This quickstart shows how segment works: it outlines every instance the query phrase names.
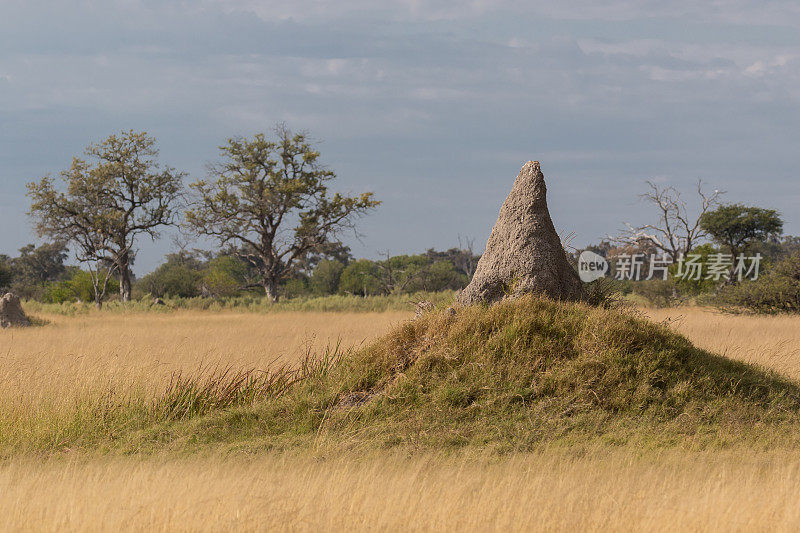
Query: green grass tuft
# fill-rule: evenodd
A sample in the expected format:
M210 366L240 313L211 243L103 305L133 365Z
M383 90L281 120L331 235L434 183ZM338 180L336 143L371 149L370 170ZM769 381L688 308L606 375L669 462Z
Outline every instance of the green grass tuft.
M280 397L294 385L302 381L325 376L333 366L341 360L343 353L338 342L334 347L328 346L321 355L308 353L297 366L280 365L268 371L223 369L201 369L197 373L187 376L180 372L174 373L166 390L152 403L152 412L155 419L166 421L180 420L202 415L215 410L237 407L250 406L257 402Z

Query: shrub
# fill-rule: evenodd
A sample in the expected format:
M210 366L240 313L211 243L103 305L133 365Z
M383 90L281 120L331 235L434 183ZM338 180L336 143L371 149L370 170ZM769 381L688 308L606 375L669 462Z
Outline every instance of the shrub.
M450 261L436 261L422 268L417 276L417 278L410 288L411 291L415 291L426 290L430 291L453 290L463 289L469 283L469 278L464 274L457 271L455 266Z
M676 284L673 280L653 279L633 283L633 293L641 297L651 305L658 308L671 307L677 304L680 300Z
M190 254L181 253L167 255L167 261L161 265L154 271L141 279L137 284L137 293L148 293L155 297L162 298L167 296L188 298L198 296L200 292L200 281L202 277L200 271L202 264Z
M299 277L297 278L289 278L280 288L281 296L285 298L296 298L307 295L309 293L309 289L305 279Z
M70 287L68 281L64 281L55 283L52 282L47 284L43 289L41 296L41 301L45 303L54 303L59 304L67 302L73 302L77 300L77 296Z
M90 273L76 268L69 279L58 282L52 282L45 285L41 295L41 301L44 303L59 304L78 301L85 302L94 302L94 291L91 274ZM112 276L108 283L107 294L111 295L119 291L119 281Z
M314 270L309 283L312 293L319 296L325 295L336 294L342 274L345 269L345 265L338 261L325 259L319 262Z
M167 296L180 297L194 297L200 294L199 282L201 278L201 274L182 265L165 265L160 267L154 272L144 277L138 284L143 291L150 294L155 297L162 298Z
M723 287L709 302L724 310L733 311L739 311L744 310L759 313L800 312L800 254L796 254L777 263L768 271L756 281L745 281L738 284Z
M210 294L216 297L232 297L240 294L247 282L248 267L238 258L231 256L220 256L210 261L202 279L203 284Z
M585 290L584 303L594 307L598 307L606 309L611 309L620 306L624 295L630 293L629 289L625 292L627 287L634 282L625 283L615 279L604 277L589 283L585 284Z
M677 278L678 270L678 265L674 265L669 269L672 276L672 281L675 285L677 292L682 295L693 296L714 292L719 282L712 279L706 279L705 272L699 280L685 278ZM693 249L689 254L696 254L700 256L699 262L704 265L708 264L710 260L709 258L712 254L719 253L721 250L710 244L704 244Z
M353 262L344 269L341 276L338 289L340 294L350 294L366 296L373 295L377 295L383 293L380 277L380 271L377 263L366 259L363 259Z

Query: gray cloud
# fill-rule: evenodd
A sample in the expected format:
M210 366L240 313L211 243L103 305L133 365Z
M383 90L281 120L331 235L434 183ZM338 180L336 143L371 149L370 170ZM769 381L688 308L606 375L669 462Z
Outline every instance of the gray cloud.
M33 239L25 214L24 182L60 170L89 143L121 129L145 129L158 136L164 161L199 177L225 137L265 130L281 119L324 140L321 149L326 162L338 172L344 190L373 189L386 203L363 224L364 242L351 241L358 254L375 255L378 250L409 251L453 245L460 233L483 241L520 165L527 159L539 158L549 179L554 215L560 230L578 232L577 244L595 240L629 220L638 220L646 214L635 201L644 179L656 177L688 188L699 177L730 192L729 198L776 207L784 213L788 230L798 234L795 138L800 119L797 105L800 67L800 14L791 2L722 2L709 7L693 2L609 2L533 3L522 9L509 2L473 2L462 8L450 2L342 2L69 2L10 2L0 23L0 152L3 194L0 198L0 220L9 231L0 233L0 251L7 253ZM157 244L142 243L138 270L149 270L170 245L167 240Z

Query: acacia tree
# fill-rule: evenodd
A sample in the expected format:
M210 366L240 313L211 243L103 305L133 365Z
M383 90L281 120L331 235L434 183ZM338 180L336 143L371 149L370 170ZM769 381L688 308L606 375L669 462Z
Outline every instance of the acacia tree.
M319 152L313 149L305 133L293 133L282 124L275 128L276 140L268 140L264 134L257 134L251 139L235 137L219 148L224 161L211 167L208 181L201 180L191 185L194 195L193 207L186 213L186 223L198 235L215 238L222 246L233 245L235 254L255 268L259 274L261 286L270 300L274 302L278 300L278 285L291 274L293 268L310 254L318 253L333 244L340 244L337 237L343 229L354 229L355 219L379 205L370 192L351 197L338 194L329 195L327 184L337 176L319 163Z
M28 194L32 201L30 215L35 218L37 232L60 241L77 244L77 257L80 261L99 266L92 271L108 278L115 271L119 277L121 301L129 301L131 297L133 249L137 237L143 234L158 239L160 228L173 224L182 188L183 174L168 167L161 169L156 160L158 155L155 140L144 132L129 131L109 137L101 143L90 145L85 152L87 159L74 158L70 168L60 174L66 190L62 192L57 189L54 180L48 176L28 185Z
M783 230L783 222L778 212L774 210L755 207L750 207L739 204L721 205L716 209L705 214L701 220L702 227L717 243L726 248L729 253L735 257L745 252L750 245L758 242L779 238Z

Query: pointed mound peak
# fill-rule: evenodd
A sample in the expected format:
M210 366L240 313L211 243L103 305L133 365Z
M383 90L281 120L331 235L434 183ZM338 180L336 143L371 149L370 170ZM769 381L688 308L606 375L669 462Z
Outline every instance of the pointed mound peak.
M484 302L490 303L508 296L513 297L529 293L541 294L557 300L579 300L583 295L583 286L577 274L569 263L559 237L554 227L548 210L545 180L538 161L529 161L523 166L516 179L513 188L502 206L496 223L487 242L486 249L478 264L473 280L459 296L457 302L462 305Z
M516 179L511 192L509 198L516 193L525 195L525 191L529 191L533 203L540 207L547 208L547 204L546 195L547 191L543 173L542 173L539 161L528 161L522 168Z

